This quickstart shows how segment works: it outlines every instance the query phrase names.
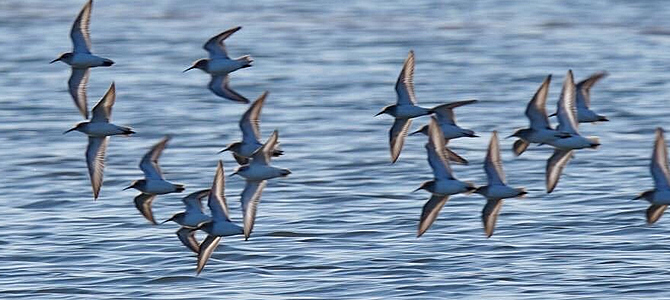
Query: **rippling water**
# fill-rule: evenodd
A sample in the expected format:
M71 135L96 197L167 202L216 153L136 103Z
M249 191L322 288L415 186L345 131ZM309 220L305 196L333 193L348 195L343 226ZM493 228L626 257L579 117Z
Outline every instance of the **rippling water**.
M123 298L164 299L234 298L239 299L390 299L493 298L497 299L670 298L670 219L662 219L653 226L644 225L645 202L629 200L652 185L648 167L655 126L670 127L667 116L670 94L670 11L664 1L548 1L525 5L496 1L312 1L308 3L205 1L99 1L94 2L91 30L94 53L117 61L113 67L93 69L89 86L89 108L100 98L113 80L118 94L112 121L135 127L137 136L111 138L101 198L93 202L84 156L87 139L80 133L60 134L81 119L66 90L69 67L48 62L71 47L68 35L72 21L85 1L7 0L0 2L0 161L3 216L0 221L0 298L62 299ZM373 116L380 108L395 101L394 82L409 49L416 50L416 91L420 104L431 106L458 99L477 98L481 103L457 109L460 125L477 131L482 138L453 140L453 149L471 161L471 166L454 166L456 177L482 184L486 180L481 165L492 129L507 135L526 124L524 107L546 75L554 73L548 106L553 112L564 73L571 67L579 80L600 69L612 74L593 88L593 108L613 120L600 125L581 124L582 134L599 136L603 145L598 151L582 150L566 169L554 194L544 192L544 167L552 149L535 146L518 159L509 150L513 140L502 140L504 165L511 186L524 186L531 192L526 199L506 201L494 237L484 238L479 215L485 199L477 195L452 197L434 226L420 239L415 238L418 216L428 194L410 192L431 175L421 137L409 137L398 163L390 165L387 138L391 118ZM285 155L274 162L293 171L288 178L271 181L263 194L254 234L247 243L238 237L225 237L200 277L195 277L195 257L176 240L175 225L150 226L131 203L136 192L120 190L142 174L136 166L144 152L165 133L175 136L160 161L169 180L186 184L188 192L208 187L220 157L228 174L236 166L231 157L216 154L224 145L240 138L236 123L246 107L217 98L205 88L209 77L200 71L181 73L191 62L206 55L200 46L212 35L236 25L244 26L227 43L232 56L252 54L255 66L232 74L232 87L252 99L269 89L261 125L264 137L277 128ZM159 196L153 208L161 220L182 209L179 194ZM239 177L228 178L226 191L235 221L240 221L239 196L244 183ZM413 130L428 120L415 120Z

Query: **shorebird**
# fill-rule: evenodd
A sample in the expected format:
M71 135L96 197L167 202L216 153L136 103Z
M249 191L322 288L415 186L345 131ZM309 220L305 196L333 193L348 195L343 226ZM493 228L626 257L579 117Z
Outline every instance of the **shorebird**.
M605 72L598 72L593 74L588 78L576 84L576 97L577 119L578 123L593 123L603 121L610 121L606 116L599 115L590 109L590 91L591 87L601 79L609 75ZM557 114L553 114L553 116Z
M190 194L183 198L182 201L185 206L185 211L174 214L172 217L162 222L162 224L171 221L172 221L182 226L180 228L176 233L179 239L187 248L196 253L199 253L199 245L195 237L196 228L200 226L202 223L210 221L212 219L203 212L202 199L210 194L210 189L205 189ZM217 179L215 178L215 184L217 184Z
M646 211L647 224L653 224L660 218L670 203L670 171L668 167L668 160L667 147L664 135L664 130L660 127L656 129L654 147L651 159L650 169L654 183L654 189L643 192L633 200L644 199L651 203L650 207Z
M263 146L260 142L260 129L259 127L260 121L259 117L266 98L269 92L265 91L258 99L254 101L248 109L243 115L239 122L239 127L242 132L242 141L232 143L218 153L230 150L238 164L243 165L248 163L250 158L259 148ZM283 154L283 151L279 149L274 149L272 155L275 156L279 156Z
M437 121L443 133L445 140L449 140L464 137L478 137L473 130L460 128L456 123L455 116L453 109L462 106L475 103L478 101L476 100L464 100L440 105L432 109L437 118ZM411 135L422 133L428 136L428 125L425 125L418 130L412 133Z
M572 157L573 150L578 149L589 148L596 149L600 144L598 138L587 138L580 135L577 129L578 125L576 117L575 94L575 86L572 71L569 70L564 81L560 98L557 105L557 116L559 123L557 130L560 132L566 132L570 134L570 137L557 139L547 142L556 148L552 156L548 159L546 167L546 183L547 193L551 193L556 186L564 168Z
M557 139L566 138L572 136L566 132L561 132L552 128L546 110L546 101L552 76L548 75L539 88L527 106L525 113L530 122L529 128L519 129L515 133L508 137L518 137L519 139L513 143L513 151L516 156L521 155L531 143L545 144Z
M89 30L91 10L92 8L92 0L89 0L83 7L74 22L72 26L70 34L73 44L73 51L60 54L58 58L54 59L50 63L61 61L65 62L73 68L68 82L69 92L81 114L87 119L89 119L87 105L86 88L89 76L89 68L103 66L110 66L114 64L112 60L91 54L91 42Z
M230 176L237 174L246 179L246 184L241 196L241 201L244 217L244 232L245 240L248 240L253 229L258 204L263 190L266 185L266 180L278 177L284 177L291 174L290 170L274 167L269 165L273 153L278 140L278 133L276 129L267 142L252 155L250 164L239 166Z
M211 38L205 43L203 47L209 54L209 59L200 59L194 62L192 66L183 71L183 72L196 68L201 70L211 75L211 80L208 87L213 93L220 97L242 103L247 103L250 101L236 92L229 87L229 79L228 74L239 69L244 68L251 67L253 59L248 55L233 59L229 58L224 41L224 40L242 28L238 26L227 30Z
M201 224L198 229L205 231L208 235L200 245L199 250L196 271L198 275L204 267L212 253L219 244L221 237L242 234L244 233L242 227L232 223L229 217L229 211L224 194L224 180L222 163L219 159L214 184L208 199L208 203L212 216L211 221L207 222Z
M477 188L474 192L479 194L487 198L487 202L482 211L482 221L487 238L493 234L499 212L503 203L503 199L508 198L521 197L528 193L522 188L514 188L507 186L501 160L497 131L493 131L484 165L484 169L487 175L488 185Z
M416 191L423 189L431 192L432 196L424 206L422 212L418 228L417 238L426 232L438 216L439 212L448 200L449 195L472 192L476 189L472 183L459 181L454 177L448 161L445 155L445 142L441 131L435 117L431 117L429 125L429 141L425 146L427 151L428 161L433 171L434 176L434 180L424 182Z
M120 126L110 123L112 108L115 102L115 85L113 82L106 93L92 110L92 118L88 121L80 122L74 127L64 132L63 134L73 131L79 131L88 135L88 144L86 152L87 164L93 191L94 200L97 200L103 181L103 175L105 163L104 161L108 142L108 136L117 135L128 135L136 133L130 127Z
M397 100L396 104L386 106L380 112L375 115L388 114L394 117L395 120L389 134L391 158L392 164L398 159L404 143L405 138L408 132L413 118L426 115L433 113L433 109L425 108L418 106L414 91L414 87L413 78L415 62L414 56L414 52L410 51L404 63L403 67L397 80L395 88L397 95Z
M134 202L136 207L149 222L157 224L153 216L151 205L156 196L162 194L166 194L175 192L180 193L185 190L184 185L180 184L174 184L165 180L158 164L158 160L171 137L166 136L158 143L153 146L150 151L145 154L139 165L146 179L137 180L133 181L130 185L123 190L134 188L142 192L142 193L134 198Z
M229 176L238 175L249 181L261 181L279 177L284 177L291 174L290 170L275 167L269 165L272 156L278 140L278 132L276 129L263 146L256 151L251 157L250 163L237 167L234 172Z

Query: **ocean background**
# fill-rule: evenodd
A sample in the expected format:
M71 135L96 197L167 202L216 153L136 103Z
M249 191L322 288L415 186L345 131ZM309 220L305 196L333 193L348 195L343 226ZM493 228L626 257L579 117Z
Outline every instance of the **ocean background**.
M666 1L377 1L166 1L95 0L90 27L94 53L117 62L113 67L92 69L88 91L90 109L114 80L118 94L111 121L137 130L133 137L111 137L104 182L99 200L93 201L84 155L87 139L82 133L61 134L82 119L67 91L68 65L47 63L71 48L69 28L85 1L7 0L0 1L0 230L0 299L407 299L655 299L670 298L670 216L651 226L645 225L646 202L630 200L653 185L648 166L656 126L670 128L670 13ZM390 164L388 132L393 120L388 116L372 117L384 106L396 102L394 84L410 49L416 53L415 87L419 104L430 107L451 101L475 98L481 102L456 109L459 125L475 130L481 137L451 141L452 149L471 161L469 166L454 166L455 177L481 185L487 183L482 164L492 130L506 136L527 125L524 109L546 75L553 74L547 109L554 112L565 72L572 68L578 81L599 70L611 73L592 89L592 108L612 121L579 126L583 135L600 137L602 145L598 150L578 150L552 195L545 192L544 170L551 148L533 146L518 159L510 151L513 139L502 139L504 167L510 186L527 188L527 198L506 200L493 237L485 239L479 215L485 201L480 195L453 195L430 230L418 240L415 229L428 192L410 192L433 176L425 158L425 137L409 136L398 163ZM143 177L137 163L148 149L167 133L174 136L160 161L168 180L187 185L186 193L210 187L218 159L223 159L227 175L237 166L229 153L217 154L225 145L241 138L237 123L247 106L216 97L206 87L210 76L198 70L182 73L194 60L207 56L201 45L214 34L238 25L244 28L226 40L230 56L252 55L255 66L232 73L230 86L251 100L270 90L261 118L263 140L276 128L285 154L272 163L293 170L289 177L270 181L262 197L252 238L245 242L241 236L225 237L201 274L195 277L196 257L176 240L177 224L150 225L132 205L136 190L121 191L133 180ZM182 209L183 194L160 195L154 203L155 218L162 221ZM234 222L241 222L239 195L245 183L240 177L226 177L226 194ZM413 130L429 121L424 117L414 120Z

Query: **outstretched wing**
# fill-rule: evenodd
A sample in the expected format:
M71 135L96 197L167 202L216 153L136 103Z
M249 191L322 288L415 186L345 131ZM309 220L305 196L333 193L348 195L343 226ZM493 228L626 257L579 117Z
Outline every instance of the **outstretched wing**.
M577 111L575 101L576 103L575 95L576 87L575 89L573 74L571 70L569 70L563 83L563 86L560 98L558 102L557 117L559 122L558 131L570 133L578 134Z
M134 198L134 202L136 207L142 214L145 218L153 224L157 224L154 218L152 210L152 203L156 196L156 195L152 194L148 194L142 193Z
M502 165L502 161L500 155L499 142L497 134L497 131L493 131L487 154L484 165L484 169L487 175L489 185L505 185L505 175L503 171Z
M90 53L91 47L90 34L89 32L90 18L92 6L92 0L89 0L83 7L74 22L72 26L70 36L72 40L73 44L73 52Z
M559 180L563 170L571 158L573 150L568 150L556 149L551 157L548 159L546 167L546 183L547 193L551 193L556 186Z
M593 74L588 78L576 84L577 95L576 102L577 100L577 105L588 109L590 106L590 88L601 79L607 76L609 74L606 72L598 72Z
M105 162L104 163L108 140L108 137L88 137L88 144L86 152L87 163L88 169L93 191L94 199L98 198L100 189L103 182L103 177Z
M496 224L498 215L501 209L503 203L503 199L488 199L486 204L482 211L482 221L484 226L484 230L487 238L491 237L494 231Z
M417 238L421 236L429 229L436 219L440 211L445 204L448 200L448 195L443 195L433 194L423 207L418 227Z
M462 100L464 101L459 101L446 104L440 105L431 110L436 114L437 118L439 124L448 124L455 125L456 119L455 121L455 116L453 110L455 108L466 105L476 103L478 100Z
M443 134L436 121L435 117L431 117L428 131L429 137L429 141L425 146L427 153L427 159L435 178L440 179L454 179L453 174L445 150L446 148Z
M243 211L244 217L244 229L245 241L249 238L254 226L256 215L257 207L259 203L262 192L267 183L265 180L260 182L252 181L247 181L244 189L241 195L241 203Z
M243 136L243 142L250 143L254 141L258 142L260 138L259 117L265 100L268 94L267 90L256 100L255 100L243 115L239 122L239 126L242 132Z
M89 68L71 68L71 75L68 81L69 92L81 114L88 120L87 97L87 85L90 73Z
M396 118L389 132L389 138L391 158L392 163L396 162L400 154L403 147L404 143L406 137L412 122L412 119Z
M224 194L224 178L222 162L223 161L219 160L216 172L211 189L208 200L208 205L210 209L212 216L213 220L225 220L230 221L229 215L229 211L226 200Z
M526 109L525 114L530 121L530 127L534 129L540 129L551 128L551 126L547 115L546 108L546 101L548 93L552 75L548 75L539 88L531 100L528 104Z
M413 79L415 62L414 59L414 53L411 49L404 63L403 68L400 73L395 87L398 99L397 100L397 105L414 105L417 103L414 92L414 86Z
M275 130L263 146L259 148L253 153L252 158L251 164L259 164L268 165L274 152L274 150L278 140L278 132L279 131Z
M150 151L145 154L140 163L139 167L143 172L146 178L163 179L162 171L159 166L158 161L169 140L170 140L170 136L166 136L158 143L154 145Z
M197 264L197 268L196 270L197 274L201 274L200 273L206 264L211 255L218 245L222 237L209 235L203 241L200 246L199 249Z
M179 239L182 243L182 244L195 253L199 253L199 250L200 246L199 246L195 236L197 229L189 228L185 227L181 227L176 233Z
M665 189L670 189L670 171L668 168L668 161L667 146L665 141L663 128L656 128L656 134L653 153L650 166L651 172L656 188Z
M237 102L242 103L249 103L249 100L236 92L230 88L229 83L229 79L228 75L214 75L216 76L211 76L211 80L208 87L215 95Z
M96 105L92 110L92 115L91 122L104 122L106 123L110 121L112 112L112 108L115 102L115 85L113 81L106 93L103 97Z
M236 27L232 28L210 38L202 47L209 53L210 58L216 58L218 57L229 58L226 49L225 45L224 40L234 33L241 29L241 25Z

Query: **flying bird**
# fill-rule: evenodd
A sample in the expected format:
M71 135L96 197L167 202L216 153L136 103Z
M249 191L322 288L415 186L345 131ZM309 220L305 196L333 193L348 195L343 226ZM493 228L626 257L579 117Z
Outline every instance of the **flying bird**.
M229 211L224 193L224 181L222 161L218 161L214 184L208 198L208 203L212 216L211 221L201 224L198 228L209 234L200 245L197 262L197 275L201 272L211 255L218 245L222 237L236 235L245 233L241 227L235 224L230 220Z
M184 72L197 68L211 75L211 79L209 83L208 88L216 95L240 103L249 103L249 100L231 89L229 85L229 74L239 69L244 68L251 67L253 60L250 55L246 55L232 60L228 55L224 41L226 39L234 33L242 28L239 26L227 30L211 38L202 47L210 54L208 59L203 58L195 61L191 67L187 68Z
M547 160L546 171L546 183L547 193L551 193L556 186L564 168L573 156L573 150L587 148L596 149L600 144L598 138L587 138L580 135L577 129L578 125L576 117L575 94L576 89L574 83L573 75L571 70L569 70L564 81L560 98L557 105L557 116L559 123L557 130L560 132L566 132L570 134L570 137L557 139L547 142L556 148L552 156Z
M482 221L487 238L493 235L498 215L503 203L503 199L508 198L521 197L528 193L522 188L515 188L509 187L506 183L505 174L503 170L497 131L493 131L485 160L484 167L488 180L488 184L477 188L474 192L479 194L487 198L487 202L482 211Z
M397 161L403 146L405 138L407 135L413 118L430 114L434 112L434 109L425 108L418 106L414 91L414 84L413 80L415 61L414 56L414 52L410 51L404 63L403 67L397 80L395 88L397 95L397 100L396 104L386 106L380 112L375 115L388 114L394 117L395 120L389 133L391 160L393 163Z
M656 129L654 147L651 159L650 169L654 183L654 189L643 192L633 200L644 199L651 203L650 207L646 210L646 219L648 224L652 224L659 220L670 203L670 171L668 165L667 145L664 136L664 130L660 127Z
M72 69L68 84L70 93L73 99L75 104L84 118L89 119L88 112L86 90L89 77L89 69L93 67L105 66L106 67L115 64L112 60L91 54L91 42L89 30L90 21L92 6L92 0L89 0L83 7L74 22L72 26L70 34L73 44L73 51L60 54L58 58L54 59L50 63L62 61L70 65Z
M249 163L249 157L264 145L260 143L260 130L259 126L260 122L260 114L265 101L269 93L266 91L256 100L255 100L243 115L239 122L239 127L242 133L242 141L232 143L218 153L231 151L238 164L243 165ZM273 156L279 156L283 154L283 151L279 149L274 149L272 155Z
M165 180L161 170L157 162L171 137L167 136L152 147L150 151L145 154L140 163L139 166L144 174L145 178L140 180L133 181L130 185L123 190L134 188L142 192L142 193L134 198L134 202L136 207L150 223L157 224L154 218L152 210L152 203L156 195L172 193L182 193L185 189L183 184L174 184Z
M568 138L571 134L553 129L548 118L546 110L546 101L552 76L548 75L539 88L527 106L525 113L530 122L529 128L519 129L515 133L508 137L518 137L519 139L513 143L513 151L516 156L521 155L531 143L545 144L557 139Z
M97 200L103 181L103 175L105 163L105 157L108 141L108 137L114 135L130 135L135 133L130 127L120 126L110 123L112 108L115 102L115 85L113 82L106 93L92 110L92 118L88 121L80 122L74 127L64 132L64 134L73 131L79 131L88 135L88 144L86 152L87 165L92 186L94 199Z
M454 177L444 150L445 146L445 142L441 131L435 117L431 117L429 125L429 141L425 146L427 153L428 161L433 171L434 179L423 183L416 191L423 189L431 192L431 197L423 208L418 227L417 237L422 236L430 227L436 219L440 211L447 201L449 196L458 193L468 193L477 190L472 183L460 181Z
M195 237L195 233L198 227L203 223L211 220L210 216L206 215L203 210L202 199L210 194L210 189L205 189L190 194L183 198L182 201L185 206L185 210L175 214L170 218L162 222L162 224L171 221L172 221L182 226L180 228L176 233L180 241L189 249L195 253L199 253L199 244ZM217 183L215 177L215 186ZM220 179L222 182L223 178Z

